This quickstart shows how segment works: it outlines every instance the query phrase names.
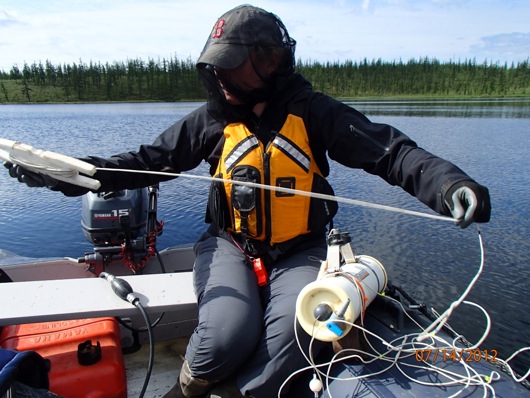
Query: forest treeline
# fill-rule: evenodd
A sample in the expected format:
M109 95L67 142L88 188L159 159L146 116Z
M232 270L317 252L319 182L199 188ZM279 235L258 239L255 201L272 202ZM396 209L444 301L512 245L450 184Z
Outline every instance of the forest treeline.
M385 62L381 60L371 60L334 62L298 61L296 68L312 82L315 89L337 98L421 96L450 97L530 96L530 69L528 60L514 64L485 62L479 63L473 60L443 62L426 57L417 60ZM169 59L148 60L134 59L123 62L104 63L84 62L54 65L50 61L26 64L21 69L16 65L8 72L0 71L0 103L128 101L159 101L204 100L206 94L195 69L195 63L190 59L180 60L176 57Z

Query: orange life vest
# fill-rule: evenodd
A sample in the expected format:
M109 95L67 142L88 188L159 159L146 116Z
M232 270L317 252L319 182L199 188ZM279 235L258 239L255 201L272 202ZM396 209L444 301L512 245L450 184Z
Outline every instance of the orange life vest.
M306 191L333 194L332 190L320 171L312 155L304 122L300 117L289 114L283 126L266 147L243 123L231 123L224 129L225 141L215 177L230 180L251 182ZM224 195L227 199L217 197L227 205L223 206L210 202L210 212L214 206L220 212L224 206L229 213L223 229L236 233L241 233L247 238L263 241L268 239L271 245L288 241L298 236L312 232L321 232L337 211L336 202L313 198L306 196L224 182L215 196Z

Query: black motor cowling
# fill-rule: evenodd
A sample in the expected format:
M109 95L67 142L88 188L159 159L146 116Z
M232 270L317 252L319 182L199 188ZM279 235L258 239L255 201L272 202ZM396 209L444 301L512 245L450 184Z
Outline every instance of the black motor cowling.
M85 236L90 243L97 247L115 246L123 244L128 240L143 239L146 234L146 229L148 213L148 188L142 189L126 190L104 193L89 193L83 196L82 201L82 226Z

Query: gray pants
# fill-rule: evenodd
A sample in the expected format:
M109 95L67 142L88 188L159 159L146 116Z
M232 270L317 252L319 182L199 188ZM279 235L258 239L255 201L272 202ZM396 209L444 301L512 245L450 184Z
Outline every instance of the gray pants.
M303 287L316 279L320 265L326 254L325 244L308 249L280 260L269 269L269 283L263 287L258 286L255 274L248 265L244 255L231 241L205 233L195 245L194 284L199 306L199 324L191 337L185 356L193 376L213 382L235 377L240 390L257 398L277 397L279 387L292 372L308 365L297 345L294 334L295 305L298 294ZM298 333L303 347L307 350L311 338L298 326ZM322 347L322 343L315 341L313 345L314 356Z

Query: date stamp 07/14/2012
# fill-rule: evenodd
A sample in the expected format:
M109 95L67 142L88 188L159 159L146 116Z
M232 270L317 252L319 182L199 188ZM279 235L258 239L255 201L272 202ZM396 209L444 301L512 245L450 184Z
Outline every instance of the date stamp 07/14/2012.
M489 362L497 362L498 351L494 349L487 350L473 349L442 349L434 348L432 349L417 349L415 352L415 359L419 362L429 362L433 363L437 361L444 361L442 362L451 361L458 362L462 361L467 362L478 362L482 361Z

